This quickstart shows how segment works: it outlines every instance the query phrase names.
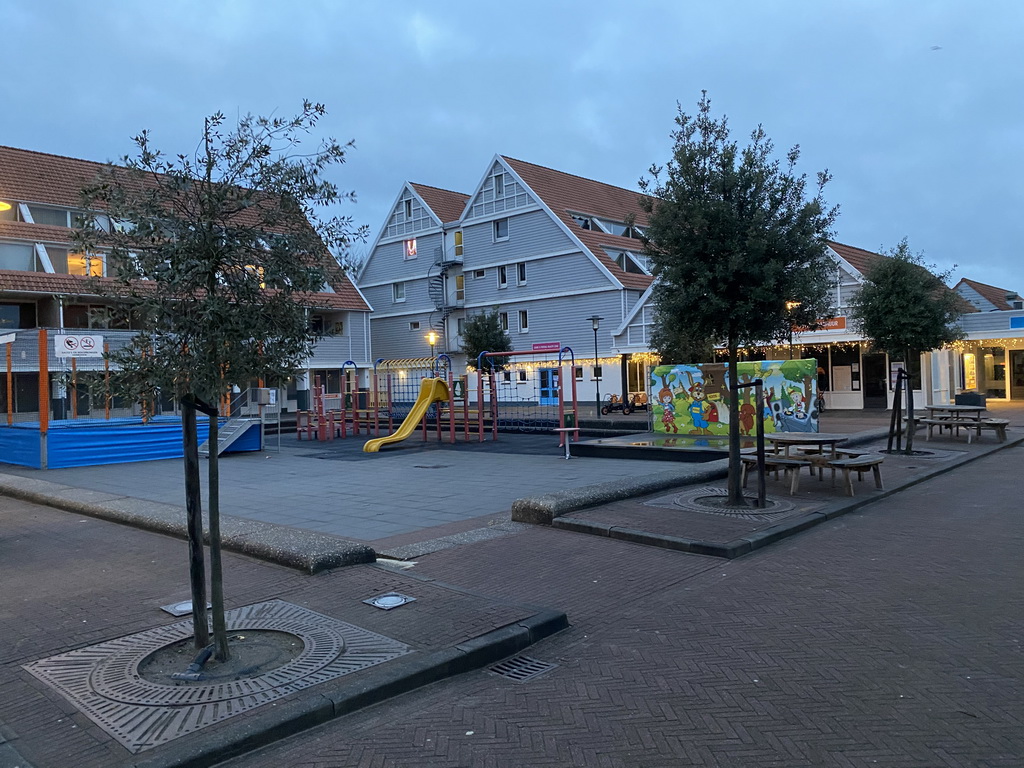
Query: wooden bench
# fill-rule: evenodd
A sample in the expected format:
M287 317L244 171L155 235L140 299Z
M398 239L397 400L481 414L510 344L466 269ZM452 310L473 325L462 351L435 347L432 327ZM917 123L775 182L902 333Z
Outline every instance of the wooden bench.
M854 496L851 474L855 470L858 474L858 480L862 480L864 473L870 469L872 471L877 489L882 490L883 486L880 471L880 467L885 457L878 454L865 454L860 456L836 459L829 462L829 466L834 469L840 469L843 473L844 486L849 496Z
M789 458L766 454L764 463L766 472L773 471L777 479L779 469L784 470L784 475L790 482L790 495L795 495L799 486L800 469L806 466L812 466L808 460ZM745 489L747 482L748 473L751 468L757 469L757 455L741 454L740 459L742 464L741 483Z
M994 418L982 420L981 425L981 429L991 429L995 431L999 442L1005 442L1007 438L1006 433L1006 429L1009 424L1009 419L1002 419Z

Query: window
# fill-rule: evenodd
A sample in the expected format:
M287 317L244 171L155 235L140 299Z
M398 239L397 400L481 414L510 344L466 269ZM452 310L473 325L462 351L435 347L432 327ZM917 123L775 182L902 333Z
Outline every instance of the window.
M17 221L18 217L18 204L10 201L0 199L0 221Z
M500 326L502 331L508 331L509 327L509 320L507 312L499 312L499 320Z
M409 321L409 331L418 331L420 328L420 321Z
M593 376L592 380L597 381L602 381L602 366L596 364L593 368Z
M583 366L574 366L574 376L576 381L583 381L584 373Z
M404 259L407 260L415 259L417 256L417 242L415 238L404 241Z
M527 280L527 266L525 262L521 262L516 265L517 267L517 284L522 285L526 284Z
M505 265L502 265L497 268L497 286L499 289L507 287L507 269Z
M22 271L37 271L35 251L32 245L15 243L0 243L0 269Z
M518 317L519 315L519 329L520 333L528 331L528 314L527 310L519 310Z
M68 212L66 209L50 208L31 205L27 207L34 223L44 225L67 227L69 226Z
M463 274L455 275L455 300L458 302L465 302L465 277Z
M481 270L474 270L473 275L474 279L480 279L484 278L486 274L486 270L479 269Z
M98 254L90 254L70 252L67 255L67 273L71 275L87 276L92 277L102 277L104 274L104 264L102 255Z
M459 317L461 318L457 318L457 334L461 336L464 334L465 318Z
M511 383L512 379L512 372L508 370L505 370L501 372L502 374L502 379L504 383Z
M331 335L340 336L344 335L345 326L344 325L344 321L341 320L337 320L333 322L331 329Z
M528 374L526 370L519 370L517 373L517 384L524 384L528 383Z
M464 254L463 233L460 229L454 232L454 255L461 258Z
M499 172L493 176L493 186L495 198L502 197L504 196L504 172Z
M392 285L393 291L393 302L395 303L404 302L406 298L405 286L405 282L397 282Z
M36 327L36 305L32 303L11 303L7 304L0 304L0 330L19 329L28 329Z
M324 336L325 324L323 315L314 314L309 316L309 324L308 324L310 332L318 336Z
M494 241L501 241L509 239L509 222L508 218L503 218L494 221L493 225L494 237Z
M403 208L404 216L406 220L410 220L412 217L412 199L407 199L403 201Z

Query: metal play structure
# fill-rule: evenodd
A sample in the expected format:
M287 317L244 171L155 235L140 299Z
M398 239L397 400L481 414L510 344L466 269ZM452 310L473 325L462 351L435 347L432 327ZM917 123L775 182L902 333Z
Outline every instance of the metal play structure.
M499 432L559 432L561 447L570 439L564 427L575 427L577 418L575 366L572 349L556 348L480 354L477 371L455 376L449 355L414 360L376 361L368 390L344 391L333 428L329 409L319 421L336 436L358 435L360 426L375 436L364 445L364 452L375 453L383 446L405 440L418 431L423 442L430 439L452 443L497 440ZM319 402L326 403L327 397L320 394ZM553 351L559 352L555 360L550 356Z

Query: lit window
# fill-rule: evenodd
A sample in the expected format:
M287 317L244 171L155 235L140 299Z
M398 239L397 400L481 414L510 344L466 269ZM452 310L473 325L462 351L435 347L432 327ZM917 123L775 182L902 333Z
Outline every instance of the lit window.
M462 257L464 253L463 238L463 232L459 230L454 233L454 253L456 257Z
M406 297L405 292L405 282L399 282L392 285L393 291L393 302L397 303L400 302L404 302Z
M501 241L509 239L509 222L508 218L503 218L494 221L493 225L494 239L496 241Z
M507 288L507 269L505 265L500 265L497 269L497 284L498 288Z
M528 331L528 314L527 310L519 310L518 317L519 315L519 331L524 332Z
M508 331L509 327L509 320L507 312L499 312L499 320L500 326L502 331Z
M465 302L465 276L461 274L455 276L455 289L456 287L455 296L457 302Z
M417 255L417 242L415 238L404 241L404 260L416 259Z
M522 285L526 284L527 280L527 267L525 262L521 262L517 264L517 284Z
M70 252L67 255L67 274L74 275L94 277L103 277L103 258L98 254L90 254Z

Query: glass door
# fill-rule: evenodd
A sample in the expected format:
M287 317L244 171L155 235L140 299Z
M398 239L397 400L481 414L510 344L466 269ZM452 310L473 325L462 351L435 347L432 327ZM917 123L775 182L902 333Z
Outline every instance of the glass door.
M558 368L543 368L539 370L539 380L540 384L539 401L540 405L558 405Z
M1024 350L1010 350L1010 369L1011 373L1010 386L1010 397L1014 400L1024 400Z

